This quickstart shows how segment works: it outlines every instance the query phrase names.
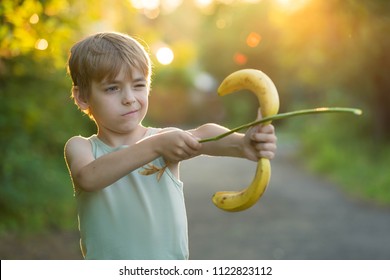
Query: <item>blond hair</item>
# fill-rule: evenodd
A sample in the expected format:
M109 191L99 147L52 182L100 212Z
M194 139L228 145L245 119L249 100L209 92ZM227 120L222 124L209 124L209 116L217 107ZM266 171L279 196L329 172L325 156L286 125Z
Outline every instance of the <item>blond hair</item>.
M135 39L127 35L114 32L99 33L89 36L78 42L71 48L67 67L73 83L73 87L78 87L79 94L81 99L87 101L90 95L91 85L92 81L100 82L105 79L114 79L123 68L130 76L133 69L137 69L143 73L148 84L150 86L151 74L151 61L144 47ZM88 109L84 111L92 118ZM72 89L72 97L74 98L73 93Z

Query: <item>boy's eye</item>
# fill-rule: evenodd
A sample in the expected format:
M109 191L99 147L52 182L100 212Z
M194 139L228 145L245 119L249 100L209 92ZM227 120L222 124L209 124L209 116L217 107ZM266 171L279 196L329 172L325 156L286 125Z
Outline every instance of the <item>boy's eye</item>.
M142 89L146 87L146 84L144 83L137 83L139 84L135 84L134 87L137 89Z
M108 92L114 92L119 90L119 87L117 86L110 86L106 88L105 91Z
M134 87L135 91L136 90L142 91L145 90L146 86L146 84L135 84Z

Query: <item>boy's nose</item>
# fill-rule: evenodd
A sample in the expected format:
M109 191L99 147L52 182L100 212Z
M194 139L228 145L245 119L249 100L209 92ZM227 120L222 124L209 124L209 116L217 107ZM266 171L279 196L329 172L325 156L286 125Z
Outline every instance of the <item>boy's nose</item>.
M122 101L122 103L126 105L134 103L136 101L135 98L134 94L130 88L125 88L123 92Z

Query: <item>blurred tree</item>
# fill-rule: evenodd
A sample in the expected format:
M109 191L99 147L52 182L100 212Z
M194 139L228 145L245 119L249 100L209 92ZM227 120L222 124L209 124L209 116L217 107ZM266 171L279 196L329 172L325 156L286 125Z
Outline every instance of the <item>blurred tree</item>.
M83 123L74 121L79 112L72 107L62 106L69 102L70 84L65 74L65 64L69 46L79 34L77 16L71 9L70 2L62 0L42 1L27 0L23 1L2 0L0 4L0 127L2 133L0 140L1 161L0 174L0 230L20 228L29 229L40 229L44 227L59 227L74 224L74 207L68 207L72 200L72 191L69 177L66 173L63 158L63 144L73 133L88 129Z
M64 72L69 47L87 33L111 30L125 32L140 39L148 49L155 64L149 122L158 125L184 125L184 122L199 123L210 121L225 123L228 117L236 125L253 119L257 105L251 94L220 98L216 96L215 87L226 75L241 68L260 68L273 79L281 96L282 112L296 107L325 105L362 107L365 112L365 121L347 129L360 131L359 141L367 141L373 134L378 141L390 141L390 94L390 78L388 80L390 39L390 2L386 0L353 0L261 1L212 1L210 5L199 8L194 1L184 1L174 9L165 7L167 1L161 1L159 6L150 9L132 6L137 1L85 0L1 0L0 5L0 155L2 162L0 169L0 228L58 226L67 221L75 222L68 204L72 202L70 180L65 168L62 153L64 143L71 135L95 133L94 124L86 117L82 118L69 98L71 82ZM175 57L171 65L159 65L155 55L160 46L169 46L173 51ZM346 143L353 140L354 134L344 133ZM328 127L336 126L339 122L336 117ZM201 75L212 78L198 80Z
M336 0L328 1L312 0L303 8L293 13L286 14L285 10L273 9L270 16L279 33L277 50L279 55L274 57L279 65L281 72L289 76L289 79L282 79L280 84L284 90L297 88L293 84L298 84L297 89L306 88L306 93L297 95L308 101L313 100L318 104L319 100L335 105L347 97L349 104L365 108L366 117L372 120L366 123L363 129L369 135L374 135L377 141L390 141L390 135L390 114L388 108L390 104L390 84L387 74L390 64L389 52L390 38L384 35L390 33L390 15L389 2L380 0L374 1L342 1ZM338 99L330 93L337 91L339 95Z
M369 131L373 132L375 142L390 142L390 81L389 77L390 63L390 37L386 35L390 33L390 1L376 0L378 1L361 1L357 3L353 1L349 1L341 5L345 11L354 11L355 17L352 18L353 34L355 38L354 47L351 52L351 60L357 61L351 75L347 77L347 82L346 86L350 89L352 94L358 92L363 95L363 99L369 107L369 112L372 119L372 125Z

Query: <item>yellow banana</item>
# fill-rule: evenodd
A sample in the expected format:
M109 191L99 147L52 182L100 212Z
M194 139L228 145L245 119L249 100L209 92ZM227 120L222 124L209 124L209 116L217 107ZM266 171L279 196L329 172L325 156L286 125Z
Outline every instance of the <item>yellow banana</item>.
M246 89L254 93L257 97L260 105L260 109L263 117L268 117L277 114L279 109L279 98L277 90L274 84L270 78L260 70L252 69L245 69L234 72L225 78L218 89L218 95L223 96L239 90ZM219 208L226 211L241 211L249 208L255 204L267 188L271 174L271 168L270 161L262 157L258 162L255 177L249 186L241 191L224 191L215 193L212 199L213 203Z

